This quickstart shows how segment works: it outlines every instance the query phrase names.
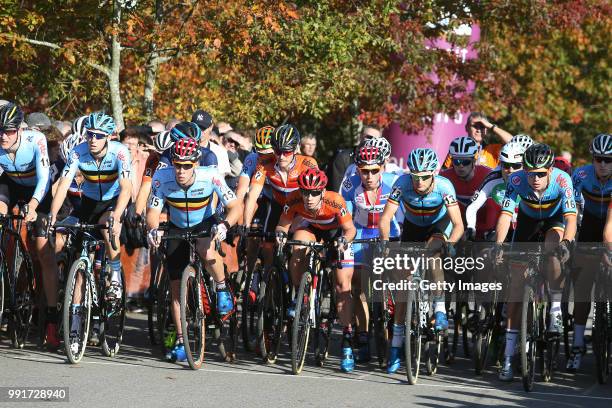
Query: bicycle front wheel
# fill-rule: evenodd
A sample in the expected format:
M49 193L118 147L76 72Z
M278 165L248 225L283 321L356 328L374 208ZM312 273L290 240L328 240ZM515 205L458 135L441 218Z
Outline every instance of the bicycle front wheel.
M34 286L34 276L31 258L25 249L22 242L19 238L15 237L16 241L14 260L14 274L15 284L11 307L11 315L8 323L9 333L13 347L18 348L23 348L27 339L32 320L34 306L37 301Z
M88 276L88 262L81 258L76 260L72 265L67 278L64 300L63 311L63 336L66 355L70 363L75 364L81 360L85 352L89 330L92 302L92 290Z
M190 368L196 370L201 368L204 357L205 345L205 315L203 299L205 289L201 271L197 271L191 264L184 269L182 276L180 290L180 308L181 324L184 341L185 350Z
M523 386L526 391L532 391L535 373L536 354L536 350L538 338L538 323L537 308L534 290L530 285L526 285L523 296L521 322L521 348L520 352L521 360L521 370Z
M302 370L305 359L311 323L310 315L311 311L312 283L312 276L309 272L305 272L302 276L296 300L295 315L292 326L291 353L292 373L298 375Z
M597 379L600 384L606 384L610 371L610 355L612 340L612 331L608 325L610 319L608 306L609 306L607 302L595 302L594 310L592 343L593 345L593 353L595 358Z
M409 291L407 300L405 324L406 329L405 338L406 373L409 384L413 385L417 383L418 379L420 365L421 349L422 326L421 317L422 311L420 307L421 303L421 293L419 288Z
M122 341L122 337L125 323L126 309L126 282L122 267L121 272L122 292L121 299L117 300L109 301L105 299L102 303L100 325L100 335L102 350L105 356L110 357L114 357L119 351ZM110 272L110 266L107 264L106 277ZM102 297L106 291L105 287L102 292ZM109 281L105 279L107 284Z

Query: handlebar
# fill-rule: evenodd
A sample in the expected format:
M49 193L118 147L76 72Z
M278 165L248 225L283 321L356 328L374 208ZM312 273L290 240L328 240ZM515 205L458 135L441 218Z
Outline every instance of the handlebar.
M211 231L203 231L195 232L187 231L182 233L170 235L165 235L161 237L161 241L176 240L180 240L191 241L202 238L211 238ZM221 246L221 242L219 240L215 240L215 249L222 257L226 257L226 253L222 250ZM169 226L167 225L160 225L159 230L165 231L169 230Z

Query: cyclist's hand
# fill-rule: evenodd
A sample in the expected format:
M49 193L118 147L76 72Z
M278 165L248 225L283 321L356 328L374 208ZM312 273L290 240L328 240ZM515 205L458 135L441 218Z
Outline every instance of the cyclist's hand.
M28 210L26 206L27 213L23 214L25 223L28 223L36 221L37 217L37 212L32 210Z
M245 239L247 235L247 230L246 226L242 225L237 225L236 228L236 235L240 237L241 239Z
M112 234L115 240L117 240L121 233L121 224L118 220L121 218L115 217L112 213L106 223L106 226L110 228L112 224Z
M503 244L499 243L497 243L494 248L492 252L493 257L493 261L496 265L500 265L503 264L504 253L503 248Z
M377 246L376 245L377 251L377 257L385 258L388 257L389 253L390 253L389 242L388 240L381 240Z
M467 241L474 241L476 236L476 232L475 229L471 228L467 228L464 234L464 239Z
M220 223L215 225L214 225L211 230L211 235L213 236L213 240L219 241L223 241L227 238L227 234L228 230L227 225L224 223Z
M559 257L560 262L564 263L568 261L570 257L571 251L570 246L571 248L571 242L565 239L560 242L558 247L557 249L557 253Z
M338 252L342 253L347 249L348 243L345 237L343 236L339 236L341 237L336 238L334 242L334 246L337 248Z
M57 214L50 213L47 217L48 226L51 227L55 225L57 221Z
M277 231L275 234L276 238L276 242L278 246L282 248L287 240L287 233L282 231Z
M162 238L164 231L160 231L156 228L152 228L149 232L147 236L148 241L150 245L156 248L158 248L161 242L161 236Z
M141 215L137 213L136 214L135 207L132 203L132 205L128 206L126 214L125 219L126 224L132 227L136 227L138 224L142 219Z
M456 249L454 243L448 242L445 244L445 248L446 256L453 258L456 257Z

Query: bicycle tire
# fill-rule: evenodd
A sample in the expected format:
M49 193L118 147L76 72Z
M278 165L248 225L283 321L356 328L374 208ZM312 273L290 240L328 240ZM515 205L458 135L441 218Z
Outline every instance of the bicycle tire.
M168 274L164 273L161 280L160 285L157 289L156 294L157 299L155 312L156 318L156 330L159 335L159 343L161 351L164 356L171 350L172 346L166 348L165 341L169 332L169 328L174 326L171 316L171 304L172 300L170 284L170 280Z
M104 299L105 288L101 291L103 299L101 303L100 334L100 342L104 356L111 358L118 354L121 346L124 327L125 327L126 309L126 282L122 267L120 272L122 285L122 295L120 301L115 304L108 302ZM107 263L106 277L110 272L110 267ZM105 278L105 283L108 282Z
M406 330L405 337L406 374L409 385L415 385L418 380L420 366L422 334L421 319L421 308L420 310L421 295L420 288L415 290L410 290L407 297L405 324Z
M389 350L388 348L390 337L391 324L392 320L391 313L388 307L388 303L391 298L389 293L385 286L382 295L382 299L373 303L373 326L378 363L380 368L385 370L387 363Z
M426 343L426 351L425 355L426 361L426 371L429 376L432 376L436 374L439 364L440 353L443 341L441 332L434 335L434 340L431 340Z
M157 310L159 306L159 299L160 287L163 271L163 267L162 262L158 262L155 270L151 272L149 288L149 298L147 304L148 307L147 312L147 320L149 340L151 345L155 346L164 342L160 332L157 318L158 316Z
M312 276L309 272L305 272L302 276L296 298L295 315L292 326L291 351L291 362L293 374L298 375L302 370L304 365L308 344L309 335L311 324L310 318L312 289Z
M607 302L595 302L594 309L592 336L593 353L595 358L596 374L599 384L606 384L610 373L610 345L612 341L612 334L610 328L608 327L608 323L611 318L608 314Z
M528 392L533 390L533 386L535 374L536 355L536 351L538 339L538 322L537 309L534 291L531 285L526 285L523 295L523 301L521 317L521 371L523 388Z
M316 363L319 367L323 367L324 363L328 357L333 325L335 318L335 293L333 279L333 273L330 269L324 273L320 283L317 298L315 339L315 357ZM325 306L330 308L324 316L322 310L323 301L329 296L329 305Z
M81 361L86 349L89 331L92 303L92 288L86 272L88 266L88 262L81 258L73 262L67 278L66 289L64 300L62 322L63 320L63 334L64 346L67 358L71 364L76 364ZM76 279L81 274L83 287L81 312L82 310L80 330L81 331L78 351L76 354L72 352L71 347L70 336L72 317L72 302L76 286Z
M262 299L258 302L257 325L257 335L262 357L265 363L270 364L275 364L280 349L282 332L284 307L281 278L277 267L272 267L266 277L261 281L259 297Z
M34 286L34 273L31 259L20 238L16 236L16 244L14 257L15 291L11 307L11 312L8 326L11 343L14 348L24 348L32 321L34 305L37 301ZM44 312L39 311L39 314Z
M202 293L205 283L202 278L201 271L197 271L192 265L188 265L184 270L182 274L180 290L180 309L181 325L183 334L185 350L189 367L194 370L201 368L204 357L205 345L205 335L206 327Z
M242 292L241 329L241 334L244 347L247 352L251 352L256 350L257 342L257 299L253 302L249 296L254 274L258 272L261 281L261 277L263 272L261 263L257 263L253 270L246 275L244 288Z
M494 326L497 317L496 312L497 307L495 301L489 306L490 310L488 313L484 305L481 305L479 318L479 322L485 322L485 327L478 327L474 342L474 359L473 357L475 371L476 375L481 375L486 366L488 358L488 352L491 342L493 334Z

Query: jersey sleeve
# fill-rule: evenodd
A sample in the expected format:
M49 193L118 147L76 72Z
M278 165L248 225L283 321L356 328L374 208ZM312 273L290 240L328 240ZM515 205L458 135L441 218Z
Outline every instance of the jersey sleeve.
M151 181L157 167L159 163L160 158L159 154L155 153L150 153L146 160L144 174L143 172L142 182Z
M36 138L36 142L34 146L34 157L36 161L36 169L37 181L32 198L38 200L36 201L41 202L48 190L50 185L50 164L47 149L47 142L45 137L41 134Z
M562 210L564 215L576 215L576 203L574 199L574 189L572 181L568 174L564 172L560 172L556 179L559 185L560 189L559 189L561 197L562 203Z
M251 178L254 172L257 165L257 158L255 153L251 153L245 158L242 169L240 175L240 177L246 177Z
M156 172L152 179L152 185L151 194L148 205L148 208L157 210L162 211L164 204L165 200L165 196L163 192L161 180L161 172Z
M296 200L288 199L288 203L283 207L279 221L277 225L284 224L291 224L298 214L297 211L298 202Z
M388 202L391 202L395 204L399 204L403 193L404 187L409 180L410 176L408 175L404 175L397 178L393 184L390 195L389 194Z
M259 185L263 186L265 184L266 176L266 169L264 165L260 164L258 164L255 169L254 173L251 179L251 185Z
M510 177L507 184L504 198L501 205L501 211L513 217L517 205L519 194L518 190L516 186L520 185L521 179L519 175L515 175Z
M578 168L572 175L572 181L574 193L574 199L577 205L582 205L584 201L582 191L582 184L584 177L585 172Z
M125 146L121 145L118 149L117 154L117 170L119 174L119 179L130 179L132 170L131 161L129 150Z
M73 180L75 176L78 169L80 155L77 148L74 148L69 152L67 161L62 172L62 176L60 177L67 178Z
M305 168L318 168L318 164L316 160L315 159L311 157L308 157L304 159L302 163Z
M347 202L341 197L343 196L338 195L336 200L339 207L340 207L336 216L338 223L340 226L352 221L352 216L350 212L348 211L347 206Z
M219 198L220 201L223 206L226 206L237 198L235 194L229 187L226 183L224 179L217 173L215 173L212 178L212 182L213 188Z
M458 205L456 193L455 189L452 183L447 179L441 179L440 182L440 190L443 198L444 204L447 208Z
M211 166L218 166L218 160L216 155L212 150L201 147L202 152L202 156L200 160L200 166L206 167Z
M477 191L472 198L472 202L467 206L466 211L466 219L467 227L472 229L476 229L477 215L478 211L485 203L487 199L487 193L482 189Z
M352 188L352 184L349 178L346 178L342 184L340 193L342 197L345 201L347 210L350 214L353 214L353 209L354 189Z

